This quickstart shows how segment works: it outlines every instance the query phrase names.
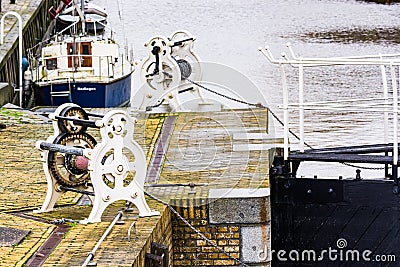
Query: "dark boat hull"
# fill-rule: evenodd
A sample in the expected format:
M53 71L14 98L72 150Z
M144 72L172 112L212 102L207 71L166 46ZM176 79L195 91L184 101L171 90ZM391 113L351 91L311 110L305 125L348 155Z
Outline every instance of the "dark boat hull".
M42 85L35 85L35 106L58 106L64 103L74 103L82 107L89 108L104 108L121 106L129 101L131 92L131 74L123 77L110 83L104 83L84 81L79 81L67 83L57 83ZM71 93L61 93L68 91Z

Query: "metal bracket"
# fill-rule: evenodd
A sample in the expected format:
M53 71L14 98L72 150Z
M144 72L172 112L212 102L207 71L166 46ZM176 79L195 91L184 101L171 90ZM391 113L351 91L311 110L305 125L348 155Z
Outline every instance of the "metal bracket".
M168 267L169 265L169 253L168 246L159 243L153 242L151 244L151 252L145 254L145 267Z

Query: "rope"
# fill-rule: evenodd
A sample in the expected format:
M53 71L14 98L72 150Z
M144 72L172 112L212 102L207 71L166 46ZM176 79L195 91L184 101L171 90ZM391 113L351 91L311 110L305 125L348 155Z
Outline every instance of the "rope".
M192 69L190 63L183 59L179 59L177 60L174 58L176 61L179 67L181 74L182 79L187 79L192 73Z
M221 253L225 254L228 258L233 260L238 263L242 265L240 266L251 267L238 259L232 256L228 253L222 248L217 245L211 240L209 239L203 234L193 226L175 210L171 205L164 201L149 193L145 191L144 192L145 194L160 203L167 206L178 218L182 221L193 231L201 238L207 242L210 245L216 249Z

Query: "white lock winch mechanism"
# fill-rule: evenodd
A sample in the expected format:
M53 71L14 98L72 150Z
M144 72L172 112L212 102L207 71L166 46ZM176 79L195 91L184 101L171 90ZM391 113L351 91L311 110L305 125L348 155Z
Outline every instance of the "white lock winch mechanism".
M49 116L53 121L54 134L45 141L38 141L36 146L42 150L43 165L48 185L47 195L42 207L38 212L43 212L52 210L56 202L61 195L68 191L80 192L89 195L93 205L90 215L83 223L100 222L104 210L112 203L119 200L124 200L134 204L138 208L140 217L158 215L158 211L151 211L144 197L144 185L146 174L146 158L141 147L133 138L135 119L129 116L126 112L119 110L114 110L107 113L100 119L94 121L88 120L88 114L77 105L68 103L57 108L55 112ZM101 142L97 143L95 139L86 132L87 127L95 127L100 129Z
M187 91L192 93L197 100L198 98L202 104L206 102L196 83L202 80L202 71L200 58L193 50L195 38L189 32L181 30L175 32L168 38L160 35L152 37L145 45L148 51L148 55L139 64L135 73L134 84L137 86L131 94L131 106L140 111L148 111L164 103L168 103L173 111L182 111L183 107L178 95L179 94Z

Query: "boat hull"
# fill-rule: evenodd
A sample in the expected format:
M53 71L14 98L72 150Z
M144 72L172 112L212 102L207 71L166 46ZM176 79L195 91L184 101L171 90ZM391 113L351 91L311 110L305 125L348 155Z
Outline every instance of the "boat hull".
M130 99L131 89L131 76L130 74L121 78L108 83L104 83L85 81L81 81L46 84L36 84L34 89L35 91L35 106L58 106L64 103L74 103L82 107L89 108L104 108L121 106L126 103Z

